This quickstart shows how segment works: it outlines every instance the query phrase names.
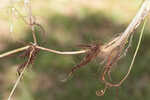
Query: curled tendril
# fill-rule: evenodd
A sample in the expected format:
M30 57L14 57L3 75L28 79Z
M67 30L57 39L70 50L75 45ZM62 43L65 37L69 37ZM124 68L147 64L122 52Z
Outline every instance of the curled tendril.
M104 95L106 90L109 88L107 87L109 86L105 85L105 88L100 90L97 90L96 93L97 96L103 96Z

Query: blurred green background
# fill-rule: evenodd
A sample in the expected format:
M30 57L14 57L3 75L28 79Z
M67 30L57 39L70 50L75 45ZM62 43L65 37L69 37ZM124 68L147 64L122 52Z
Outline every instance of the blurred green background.
M117 88L112 88L107 90L104 96L100 97L96 96L95 91L104 88L103 84L99 80L101 73L102 65L100 65L100 60L98 59L90 63L76 72L74 73L73 77L66 82L61 82L61 80L65 78L73 66L80 62L84 55L59 55L41 51L36 58L34 65L29 67L23 78L21 82L17 88L13 97L13 100L81 100L150 100L150 68L149 64L150 58L150 45L149 47L150 40L149 27L150 25L148 21L145 29L143 41L138 54L133 68L131 73L123 85ZM123 31L130 22L135 15L139 8L143 0L32 0L32 10L37 22L41 24L44 28L46 32L46 37L41 38L43 37L37 33L39 44L48 48L65 51L74 50L78 50L77 44L88 44L94 42L100 42L105 43L113 37L118 33ZM12 3L8 0L1 0L0 7L0 53L2 53L25 45L32 41L31 31L29 27L24 23L16 12L13 18L8 8L14 6L19 10L21 14L25 16L26 14L23 7L23 0L12 0ZM23 53L19 53L12 56L0 59L0 100L6 100L11 90L14 83L17 78L16 71L17 67L25 61L18 56ZM139 35L141 29L141 25L136 31L133 39L132 46L129 51L126 57L121 60L114 68L112 71L113 80L118 81L125 75L127 71L137 44ZM13 31L14 32L10 33L10 26L13 22ZM47 42L43 44L43 40Z

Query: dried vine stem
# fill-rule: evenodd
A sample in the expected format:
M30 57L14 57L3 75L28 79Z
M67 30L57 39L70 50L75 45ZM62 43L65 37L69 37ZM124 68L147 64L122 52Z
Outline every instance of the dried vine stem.
M79 54L83 53L87 54L88 57L85 57L84 61L88 61L83 64L82 63L78 66L74 68L78 68L84 65L91 61L92 58L89 57L94 57L95 59L97 55L98 56L104 59L106 63L104 67L105 67L104 70L102 77L102 80L105 84L105 89L101 91L100 91L103 95L108 87L112 87L114 85L109 85L105 79L104 81L104 77L106 73L109 74L110 70L115 63L117 63L122 53L124 52L126 44L129 38L133 33L133 32L140 24L149 13L150 11L150 0L145 0L142 5L139 11L135 17L131 22L124 32L115 38L111 41L103 45L95 45L97 46L93 48L95 48L99 47L99 51L97 48L94 52L92 46L88 48L79 51L67 52L63 52L50 49L42 47L37 44L36 36L34 30L35 21L33 17L31 11L31 9L28 5L29 9L29 17L30 21L29 23L32 30L32 34L34 42L31 45L21 48L11 51L8 52L3 54L0 54L0 58L3 58L12 54L26 50L28 50L28 48L33 47L34 50L37 49L46 51L58 54L62 54L66 55L71 54ZM23 75L24 71L24 69L21 73L21 75ZM32 57L27 57L30 59ZM31 61L27 62L30 63L30 62ZM26 66L23 67L26 68ZM19 77L20 79L21 77L21 76ZM19 81L21 80L19 79L18 79ZM19 83L18 81L17 85ZM14 88L13 92L15 90ZM32 54L30 55L32 56ZM31 54L31 51L30 52ZM74 70L73 71L74 73ZM15 87L16 89L16 86Z
M124 32L119 36L113 39L113 40L102 46L100 47L101 51L99 56L105 59L106 57L106 63L104 67L104 71L102 73L101 79L104 83L107 88L110 87L117 87L121 85L128 76L130 72L134 62L139 46L140 42L141 42L141 38L142 36L140 36L139 42L133 58L132 62L126 75L119 83L114 84L106 80L106 75L110 76L110 72L114 64L117 63L123 53L127 51L126 50L125 47L128 40L131 35L133 35L133 31L136 29L149 13L150 11L150 0L145 0L139 11L135 17L131 22ZM104 95L104 90L101 90L96 93L100 93L99 95L100 97L103 93ZM141 35L143 34L144 26L145 28L145 22L142 29ZM129 44L130 46L130 43ZM128 50L128 47L127 48ZM105 90L106 92L106 89Z
M112 87L117 87L121 85L127 78L129 75L133 66L135 59L139 49L141 42L144 31L144 29L147 21L146 19L143 25L139 39L139 42L138 43L134 54L130 65L127 73L123 79L119 82L114 84L107 81L106 82L105 75L103 77L104 79L103 80L106 84L107 86Z
M14 93L16 88L20 81L26 69L30 63L31 58L34 51L34 47L31 52L30 50L30 52L28 60L23 69L15 83L15 85L14 85L8 98L8 100L11 100L11 98L13 94Z
M0 58L3 58L10 55L23 51L28 49L30 47L28 46L24 46L26 47L19 48L5 53L1 54L0 53Z
M35 20L34 16L32 16L31 2L30 0L24 0L24 5L29 17L29 24L31 28L32 32L33 39L35 44L37 44L36 33L35 35L35 30L34 26Z
M46 48L36 45L36 49L37 48L41 50L53 53L58 54L65 55L69 55L82 54L86 53L88 50L84 50L74 51L60 51L47 48ZM13 54L15 54L19 52L27 50L30 46L26 46L21 48L20 48L4 53L0 54L0 58L5 58L3 57L9 56Z
M111 41L100 47L101 51L100 49L101 52L99 56L104 58L109 56L113 54L111 53L117 48L122 48L122 50L125 46L126 42L127 42L129 37L132 35L134 30L137 29L137 28L147 15L149 14L150 10L150 0L145 0L142 5L140 9L134 18L129 25L122 34L121 34L117 37L115 38ZM118 49L118 52L113 56L115 56L120 52Z
M134 18L124 32L117 37L115 38L111 41L101 46L100 51L101 51L99 55L101 57L105 59L106 57L107 59L106 63L107 61L106 67L109 66L109 68L112 67L112 66L114 62L113 63L114 59L116 63L117 62L117 58L115 57L117 57L119 53L123 53L125 51L123 51L125 47L126 43L131 35L133 35L133 32L140 24L149 13L150 11L150 0L145 0L142 5L136 16ZM116 49L119 48L118 50ZM108 63L109 61L109 65Z
M39 50L44 50L45 51L54 53L62 55L68 55L81 54L85 53L89 50L85 50L73 51L67 51L63 52L61 51L51 49L42 47L37 45L36 48L41 49Z
M116 38L105 45L104 44L101 48L101 52L105 55L108 55L113 49L125 43L128 39L134 30L137 29L137 28L147 15L149 14L150 10L150 0L145 0L142 5L140 9L134 18L129 25L121 35L121 36L116 37ZM111 44L112 44L111 46L107 46Z

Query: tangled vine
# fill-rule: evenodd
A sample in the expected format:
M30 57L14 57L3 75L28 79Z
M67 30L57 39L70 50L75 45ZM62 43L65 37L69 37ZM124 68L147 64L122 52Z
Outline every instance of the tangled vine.
M68 51L64 52L51 49L40 46L37 42L37 40L35 32L35 26L37 26L42 30L44 35L44 29L40 24L36 22L35 17L32 15L31 4L30 2L25 2L25 7L28 14L28 18L27 20L21 15L17 9L13 7L12 11L13 10L19 14L19 15L28 26L29 24L29 26L32 31L33 42L30 42L30 44L25 46L21 48L16 49L2 54L0 54L0 58L4 58L4 57L24 51L24 52L21 56L28 59L26 60L28 61L24 61L24 63L18 67L17 71L19 75L19 77L14 86L12 90L8 99L9 100L10 100L20 80L24 73L26 68L31 64L33 64L34 60L35 60L36 56L39 52L41 50L53 53L64 55L83 54L85 54L85 56L81 62L74 67L72 69L67 78L71 76L76 70L87 64L93 60L97 57L100 57L102 60L103 58L104 66L100 79L105 84L105 88L101 90L96 91L96 94L99 96L103 96L108 87L109 88L112 87L117 87L121 85L128 76L130 72L134 62L134 60L138 50L142 35L140 37L139 43L132 62L130 67L129 68L128 72L124 78L118 83L112 83L107 80L106 77L110 78L111 76L111 70L116 63L125 55L131 45L132 38L134 34L133 33L149 13L150 11L150 0L145 0L142 5L137 14L133 19L129 25L125 30L125 31L120 33L120 35L114 38L110 41L104 44L100 43L96 43L84 45L81 45L82 49L83 50L75 51ZM143 28L141 33L143 34L143 32L144 28ZM143 27L145 25L144 23Z

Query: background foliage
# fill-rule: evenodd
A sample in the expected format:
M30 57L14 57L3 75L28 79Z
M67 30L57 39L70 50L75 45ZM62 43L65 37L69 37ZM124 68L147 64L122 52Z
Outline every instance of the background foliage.
M102 65L100 65L100 60L98 59L92 62L83 68L74 73L73 77L64 83L60 81L64 79L73 66L78 63L82 59L83 55L70 56L58 55L50 53L45 52L41 52L36 59L35 64L29 68L25 74L23 79L17 89L13 98L16 100L65 100L78 100L76 99L85 100L121 100L149 100L150 96L149 94L150 92L150 69L149 65L150 53L150 49L149 45L150 41L149 27L149 23L148 23L145 30L143 42L138 54L132 71L130 75L123 85L116 90L116 88L113 88L107 91L103 97L97 97L94 92L99 89L103 88L103 84L100 82L99 78L101 74ZM32 7L33 15L36 16L37 21L45 28L47 34L45 38L42 38L39 34L38 37L39 43L47 47L59 50L77 50L77 45L80 44L91 43L96 41L104 43L109 40L118 33L123 31L134 16L136 12L140 6L142 0L43 0L32 0ZM23 46L24 44L17 41L23 41L28 44L32 39L31 35L31 31L27 25L23 22L21 18L13 18L14 28L13 26L14 32L10 33L9 25L10 25L12 18L8 12L8 7L14 5L24 16L25 13L22 7L24 2L20 0L12 0L16 3L12 4L7 0L1 0L0 9L0 51L1 53L10 50ZM0 60L0 100L6 100L15 80L17 77L16 72L17 66L23 63L24 59L20 59L19 55L14 55ZM129 65L134 51L137 44L138 34L141 28L136 31L133 41L132 46L129 51L127 56L118 63L114 68L112 72L114 80L119 81L127 71ZM46 43L43 43L43 40L46 40Z

